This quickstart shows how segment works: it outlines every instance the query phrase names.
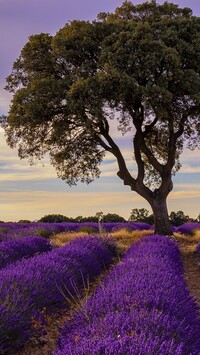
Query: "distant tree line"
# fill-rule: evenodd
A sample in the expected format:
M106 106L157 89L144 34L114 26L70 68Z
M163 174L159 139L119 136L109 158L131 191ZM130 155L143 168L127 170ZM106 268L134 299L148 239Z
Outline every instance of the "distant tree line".
M46 215L37 222L55 223L70 222L92 222L97 223L99 220L99 216L101 216L101 221L106 223L119 222L126 222L127 220L125 218L114 213L103 214L103 212L98 212L93 216L84 217L82 216L78 216L74 218L65 216L60 214L52 214ZM144 208L139 209L137 208L133 208L130 215L127 221L148 223L148 224L153 225L154 223L154 216L148 210ZM197 218L192 218L187 215L182 211L172 211L169 216L170 223L175 226L179 226L187 222L200 222L200 213Z
M143 208L139 209L135 208L136 209L132 209L130 217L129 216L129 221L137 222L141 222L148 223L152 225L153 225L154 221L154 216L153 214L149 214L149 212L147 209ZM169 216L170 223L174 226L179 226L187 222L200 222L200 213L196 219L189 217L189 215L185 215L183 211L178 211L176 212L172 211Z
M120 222L128 222L126 221L137 222L147 223L153 226L154 222L154 217L147 209L143 208L137 209L139 208L135 208L131 210L130 216L127 221L124 217L117 214L113 213L104 214L103 212L98 212L93 216L84 217L82 216L78 216L74 218L65 216L60 214L49 214L42 217L37 222L48 223L52 223L73 222L71 223L80 222L80 223L87 222L92 222L96 223L100 221L105 223ZM169 216L170 222L173 226L179 226L187 222L200 222L200 212L196 219L191 217L180 210L176 212L172 211ZM32 221L24 219L22 219L17 222L20 223L29 223ZM4 221L0 221L0 223L4 223Z
M46 215L39 220L39 222L57 223L66 222L98 222L99 220L99 212L97 212L95 216L84 217L82 216L77 216L76 218L68 217L64 216L60 214L54 214ZM102 218L100 219L104 222L126 222L126 220L122 217L117 214L115 214L109 213L105 215L102 212L101 214Z

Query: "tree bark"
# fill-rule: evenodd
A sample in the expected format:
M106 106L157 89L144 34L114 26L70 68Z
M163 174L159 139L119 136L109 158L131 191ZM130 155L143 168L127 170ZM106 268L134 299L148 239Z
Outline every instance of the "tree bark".
M157 189L154 193L154 197L150 203L154 214L154 225L155 231L154 229L155 234L164 235L172 235L173 233L173 229L170 223L168 215L168 211L167 206L166 197L161 195L160 193L157 193Z

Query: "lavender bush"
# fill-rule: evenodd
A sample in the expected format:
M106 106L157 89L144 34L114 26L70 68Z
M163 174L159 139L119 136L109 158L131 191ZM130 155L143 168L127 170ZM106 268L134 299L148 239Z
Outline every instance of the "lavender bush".
M53 248L52 247L49 242L49 241L42 237L28 236L30 237L26 237L15 239L11 239L7 241L0 243L0 269L1 269L10 264L12 264L18 260L30 257L37 253L40 253L49 251Z
M198 318L197 307L190 295L185 283L178 246L171 238L153 235L146 237L134 244L128 251L122 260L109 274L93 295L83 305L81 310L73 314L73 319L66 324L58 343L58 347L53 355L113 355L117 354L142 355L163 355L198 355L200 347L200 322Z
M77 291L81 297L81 292L88 280L91 281L101 273L104 269L110 265L113 260L114 252L112 254L109 248L109 240L105 241L101 238L91 236L76 239L72 242L63 247L57 248L49 252L35 256L27 260L23 260L15 265L4 268L0 272L0 287L1 291L0 302L0 351L9 351L15 348L21 347L34 331L32 327L32 319L38 317L38 310L46 308L49 313L69 305L66 299L71 297L71 295L76 296ZM110 249L114 250L112 244Z
M23 237L32 236L32 235L36 236L49 237L54 234L65 231L67 227L65 224L61 223L38 223L34 222L30 223L13 223L10 222L6 223L0 223L0 241L1 241Z
M178 227L176 231L180 233L188 235L193 233L196 229L200 229L200 223L196 222L188 222L186 223L185 223Z

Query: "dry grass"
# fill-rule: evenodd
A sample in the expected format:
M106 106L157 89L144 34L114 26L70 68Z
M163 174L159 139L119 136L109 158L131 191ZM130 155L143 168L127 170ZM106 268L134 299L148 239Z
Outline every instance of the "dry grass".
M195 230L197 231L194 231L193 235L184 235L180 233L174 233L174 235L176 239L179 243L180 250L184 253L187 254L192 254L196 252L196 248L197 246L200 242L200 230Z
M76 238L86 236L89 234L85 232L63 232L58 234L57 234L51 237L50 240L52 245L55 246L63 246L67 243L75 239Z
M142 237L146 235L153 234L153 230L146 230L138 231L140 230L131 231L125 228L109 233L103 233L103 236L105 236L109 237L113 239L117 242L118 247L122 252L127 250L131 245L133 243L140 239ZM90 233L80 231L82 232L63 232L55 235L50 238L52 246L63 246L67 243L79 237L88 236L89 234ZM94 234L98 235L98 232Z
M143 230L141 231L137 230L133 231L129 231L126 228L110 233L108 236L114 239L117 243L119 249L123 252L124 252L134 243L141 238L147 235L153 234L153 231L149 230Z
M192 235L185 235L178 233L174 233L176 239L179 245L179 246L181 253L184 270L184 273L185 279L187 283L188 288L192 296L197 303L199 307L199 315L200 313L200 286L199 282L200 276L200 261L199 256L196 251L196 247L200 242L200 230L196 230Z

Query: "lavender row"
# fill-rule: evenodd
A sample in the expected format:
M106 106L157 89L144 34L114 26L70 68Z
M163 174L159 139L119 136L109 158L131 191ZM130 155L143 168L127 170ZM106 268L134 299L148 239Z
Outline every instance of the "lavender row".
M33 222L35 223L0 223L0 242L8 239L21 237L34 235L48 237L54 234L66 231L70 231L74 232L79 231L88 231L92 233L98 232L98 223L89 222L79 223L72 223L68 222L60 223L39 223ZM102 227L105 231L109 233L109 232L124 228L127 228L131 230L136 230L151 229L152 227L145 223L140 223L128 222L124 223L121 222L117 223L102 223Z
M43 223L39 222L25 223L13 223L10 222L6 223L0 223L0 241L5 241L10 239L15 238L34 235L48 237L61 232L68 231L76 232L79 231L84 231L92 233L98 232L98 223L91 222L77 223L68 222L58 223ZM108 233L124 228L131 230L148 230L153 229L153 226L145 223L135 222L119 222L115 223L114 222L110 223L102 223L101 225L104 231ZM200 223L189 222L178 227L174 227L174 230L183 234L190 234L196 229L200 229Z
M13 223L9 222L7 223L0 223L0 241L3 241L17 238L22 237L32 236L32 235L36 236L49 237L54 234L65 231L65 226L60 223L35 223L37 222L29 223Z
M28 260L23 260L15 265L2 269L0 273L0 287L1 291L0 302L0 351L9 351L22 345L33 334L32 319L38 320L40 316L40 310L47 308L48 314L63 307L68 307L67 299L78 294L81 296L81 293L86 284L102 273L102 271L110 265L116 251L115 247L109 240L91 236L76 239L67 245L33 257Z
M192 234L195 230L200 229L200 223L196 222L188 222L176 228L176 231L182 234L187 234L185 235Z
M26 237L15 239L11 239L7 241L0 243L0 269L1 269L10 264L12 264L21 259L30 257L36 254L36 253L40 253L50 251L52 248L49 241L45 238L41 237L29 236L30 237Z
M145 237L130 248L120 263L114 267L102 284L98 287L94 295L89 298L80 311L74 314L72 320L66 323L58 343L58 347L53 355L113 355L117 354L144 355L195 355L199 354L200 344L200 322L198 318L197 307L190 295L183 276L182 264L178 247L171 238L153 235Z

